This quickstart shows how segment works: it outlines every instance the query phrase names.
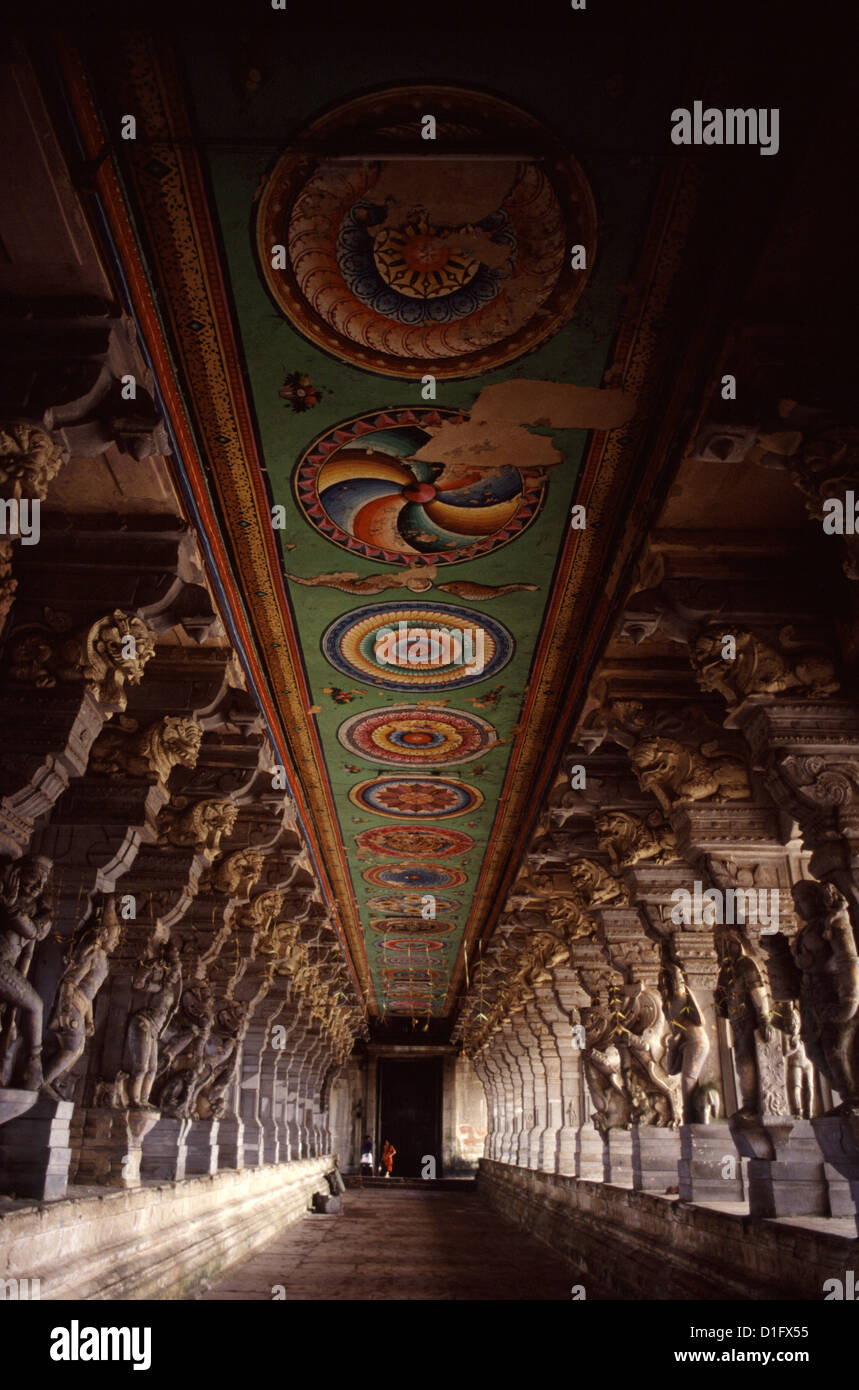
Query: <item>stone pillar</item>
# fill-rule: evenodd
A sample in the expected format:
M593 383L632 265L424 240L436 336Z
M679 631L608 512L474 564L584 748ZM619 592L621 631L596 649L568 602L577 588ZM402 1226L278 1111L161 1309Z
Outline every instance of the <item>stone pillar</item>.
M74 1107L70 1102L53 1100L42 1096L23 1113L0 1126L0 1191L22 1198L49 1200L65 1196L71 1155L69 1140L70 1125ZM10 1091L0 1092L0 1099L10 1096Z

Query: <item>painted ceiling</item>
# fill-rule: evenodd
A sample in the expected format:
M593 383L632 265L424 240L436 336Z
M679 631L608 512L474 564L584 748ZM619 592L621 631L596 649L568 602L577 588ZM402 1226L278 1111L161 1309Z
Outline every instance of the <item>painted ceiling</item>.
M181 460L217 564L229 569L249 663L259 673L340 934L372 1015L418 1017L448 1015L500 900L557 749L568 694L588 656L615 531L641 447L641 403L659 374L658 335L695 200L683 167L605 153L619 119L609 84L585 74L575 109L566 83L502 82L489 54L420 70L408 85L392 82L396 61L368 53L358 81L276 49L229 53L219 44L194 43L178 54L133 36L127 42L122 84L106 73L100 93L102 127L117 109L136 111L146 139L127 151L118 193L134 212L133 239L155 319L169 332L171 364L192 417L195 446ZM81 91L91 76L68 59L68 77ZM570 526L573 503L587 506L587 527ZM435 141L424 139L428 114L436 121Z

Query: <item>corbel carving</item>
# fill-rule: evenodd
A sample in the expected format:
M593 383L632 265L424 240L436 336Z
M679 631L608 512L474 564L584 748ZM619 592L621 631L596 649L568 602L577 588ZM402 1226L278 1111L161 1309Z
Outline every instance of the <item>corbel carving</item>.
M690 657L698 683L704 691L721 693L731 709L750 696L775 695L790 691L792 696L817 698L835 693L840 687L833 662L822 653L813 651L795 640L793 627L786 626L779 633L780 651L761 637L746 629L718 628L700 633L690 651ZM727 658L723 657L726 638L734 642L735 656Z
M10 641L9 674L12 680L41 688L52 688L59 682L83 681L96 700L109 705L122 712L127 704L126 686L140 684L146 664L155 653L155 636L143 620L118 609L94 622L84 633L74 636L63 636L69 621L64 615L46 609L45 623L23 626L12 633Z
M608 854L612 872L617 873L643 860L649 860L658 865L664 865L677 857L677 836L659 812L654 812L645 819L621 810L608 810L596 816L594 826L600 848Z
M107 726L94 743L87 771L98 775L144 777L165 785L174 767L180 766L191 771L196 767L204 730L193 718L182 716L165 716L141 731L136 721L121 718L118 726Z
M158 843L168 843L176 847L190 848L213 855L220 849L221 839L233 832L240 808L230 799L204 799L189 805L187 798L177 798L162 814L162 827Z
M642 790L653 793L666 817L670 812L675 801L688 800L697 801L713 797L719 800L750 800L751 792L746 768L741 759L719 752L717 742L702 743L700 749L690 748L675 739L663 737L649 737L638 740L629 750L629 759Z

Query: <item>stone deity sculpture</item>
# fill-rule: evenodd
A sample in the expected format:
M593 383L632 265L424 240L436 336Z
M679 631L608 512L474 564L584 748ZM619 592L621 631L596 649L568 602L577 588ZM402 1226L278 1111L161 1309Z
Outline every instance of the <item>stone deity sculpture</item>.
M745 943L736 932L725 936L723 962L719 980L723 1011L731 1025L741 1113L745 1116L788 1114L784 1061L778 1036L772 1022L773 1008L769 987L763 968L753 956Z
M35 944L45 939L51 927L51 917L44 898L52 869L51 861L45 858L27 856L7 864L0 882L0 1004L5 1005L2 1036L0 1040L0 1079L7 1085L9 1078L5 1075L15 1027L12 1011L17 1010L20 1016L23 1047L20 1063L21 1083L25 1090L38 1090L43 1082L41 1053L43 1011L42 1000L27 978Z
M116 913L113 895L103 902L98 922L86 928L69 953L49 1025L53 1038L52 1052L45 1068L45 1091L56 1099L62 1099L53 1084L70 1071L83 1054L87 1041L94 1033L93 1003L108 974L110 955L118 943L122 925Z
M793 944L794 958L802 976L801 1005L804 1041L813 1060L817 1061L842 1099L842 1109L851 1111L859 1107L859 958L846 900L834 885L807 880L796 883L793 888L795 906L804 923Z
M811 1119L814 1097L814 1067L808 1056L801 1036L802 1020L798 1006L791 1000L784 1009L785 1052L788 1092L792 1113L801 1118Z
M667 1004L667 1015L671 1028L666 1065L671 1074L680 1076L682 1101L686 1120L690 1119L690 1101L711 1046L701 1010L680 966L670 960L666 966L670 994Z
M163 959L148 966L134 981L135 987L151 994L151 1001L129 1018L125 1042L126 1063L128 1075L128 1101L132 1108L154 1109L149 1100L158 1065L159 1042L178 1005L182 989L182 970L179 947L171 941L167 947Z

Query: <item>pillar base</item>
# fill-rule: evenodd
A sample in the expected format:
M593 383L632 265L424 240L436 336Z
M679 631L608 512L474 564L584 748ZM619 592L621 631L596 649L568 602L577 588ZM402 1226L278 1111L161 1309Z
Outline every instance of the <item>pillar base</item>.
M536 1170L544 1167L542 1159L545 1152L544 1145L544 1137L547 1132L543 1126L536 1126L527 1132L525 1147L527 1158L526 1167Z
M632 1186L637 1190L666 1193L668 1189L678 1189L678 1167L681 1155L681 1142L678 1130L653 1126L637 1126L631 1131L632 1149Z
M824 1160L824 1175L828 1190L830 1215L854 1218L859 1232L859 1115L842 1116L823 1116L810 1122Z
M194 1121L186 1142L187 1153L185 1167L185 1175L210 1175L218 1171L219 1147L219 1128L221 1123L219 1119Z
M679 1197L685 1201L704 1203L745 1200L746 1194L743 1176L743 1162L736 1151L728 1122L717 1122L710 1124L690 1124L681 1126L679 1130L681 1153L678 1169Z
M559 1174L569 1176L584 1176L577 1172L577 1131L570 1127L565 1126L557 1132L555 1152L556 1156L556 1170Z
M144 1142L141 1172L145 1178L180 1181L185 1177L187 1160L187 1149L186 1140L193 1121L185 1118L161 1117Z
M96 1184L127 1189L140 1186L142 1149L144 1138L161 1118L158 1111L132 1107L127 1111L102 1108L89 1108L82 1113L82 1137L76 1179L79 1184Z
M575 1158L576 1162L575 1175L581 1179L600 1182L605 1180L605 1157L606 1143L591 1121L587 1121L577 1130L575 1148Z
M262 1162L267 1163L277 1163L281 1161L280 1144L280 1137L274 1124L270 1122L263 1125L262 1153Z
M229 1116L220 1121L218 1149L218 1169L229 1169L240 1170L245 1167L244 1144L244 1123L235 1116Z
M262 1153L263 1145L263 1131L259 1123L255 1121L243 1121L242 1147L243 1151L243 1164L245 1168L261 1166L265 1161Z
M632 1188L633 1181L632 1133L628 1130L612 1128L607 1133L607 1144L604 1150L604 1180L612 1185Z
M33 1107L38 1102L40 1091L11 1088L0 1088L0 1126L5 1124L17 1118Z
M829 1195L819 1147L810 1121L793 1117L756 1117L734 1116L731 1120L731 1130L739 1151L749 1157L748 1172L749 1211L752 1216L768 1217L830 1214Z
M71 1153L70 1143L70 1123L74 1108L71 1101L58 1101L39 1095L35 1102L0 1128L0 1191L18 1196L46 1200L61 1198L66 1194ZM12 1092L13 1097L32 1093ZM10 1091L0 1092L8 1096Z

